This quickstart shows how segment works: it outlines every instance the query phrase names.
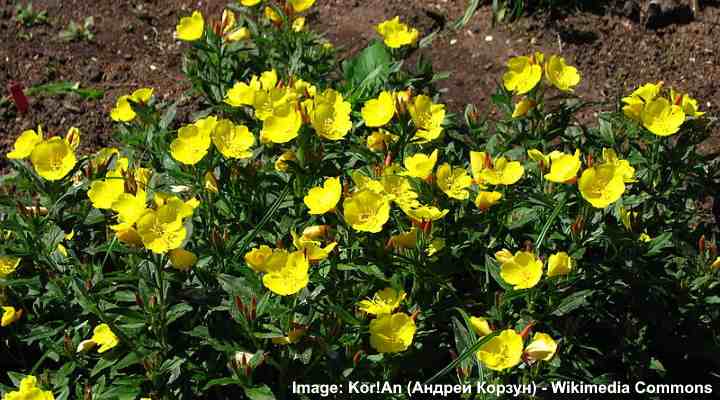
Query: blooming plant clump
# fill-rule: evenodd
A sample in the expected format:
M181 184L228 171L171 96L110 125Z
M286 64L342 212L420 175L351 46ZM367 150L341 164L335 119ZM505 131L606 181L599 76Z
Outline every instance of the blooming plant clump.
M395 18L376 25L377 39L338 66L331 45L311 29L306 18L315 0L240 0L216 17L193 11L179 20L174 37L187 45L184 71L200 104L189 119L177 118L177 104L157 98L152 88L140 88L118 98L107 118L114 120L119 147L87 152L75 127L62 137L37 129L18 132L12 150L5 155L13 167L0 188L0 332L7 375L0 376L1 399L274 399L296 398L292 383L387 382L546 384L559 379L616 381L671 379L693 369L720 372L715 358L718 314L720 258L715 244L718 229L702 200L718 187L719 163L697 152L713 121L690 96L651 82L631 91L613 111L598 110L598 124L581 125L573 115L593 105L582 100L581 73L560 55L537 53L510 59L492 104L500 116L486 120L470 105L462 116L447 109L434 83L438 77L422 59L414 70L403 63L427 41L418 30Z

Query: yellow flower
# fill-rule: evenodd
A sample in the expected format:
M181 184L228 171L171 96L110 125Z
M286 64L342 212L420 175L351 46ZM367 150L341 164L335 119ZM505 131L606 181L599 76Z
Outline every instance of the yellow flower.
M632 227L639 213L633 211L629 211L622 206L619 211L621 221L623 225L628 231L632 231Z
M651 236L650 236L645 232L639 236L638 240L645 243L649 242L653 240Z
M645 105L640 115L640 118L644 126L652 133L659 136L668 136L677 133L685 120L685 113L680 106L672 104L666 99L661 97L653 100Z
M260 3L263 0L240 0L240 2L243 6L247 7L251 7L256 5Z
M478 359L488 368L492 370L499 371L517 366L521 362L523 351L523 340L521 336L512 329L507 329L502 331L499 335L494 337L482 346L477 353Z
M204 20L202 14L198 11L194 11L190 17L185 17L181 18L179 23L176 27L176 38L185 41L194 41L199 39L202 37L204 30Z
M15 272L21 260L19 257L7 256L0 256L0 278L5 278Z
M360 311L374 315L379 315L390 314L399 307L401 302L405 299L406 293L401 290L399 291L393 288L389 287L375 293L372 299L361 300L358 304Z
M605 208L619 199L625 191L625 186L623 180L623 176L617 173L617 168L611 164L604 163L597 166L586 169L582 174L578 182L578 186L582 197L594 207L599 208Z
M226 35L226 40L230 42L234 42L249 39L251 35L249 29L245 27L241 27L231 32Z
M543 262L536 257L532 252L518 251L512 258L506 259L502 262L501 267L500 275L504 281L514 286L515 290L532 288L539 282L543 272Z
M288 2L292 7L294 11L298 13L304 11L308 9L314 4L316 0L288 0Z
M371 321L369 326L370 334L370 345L380 353L392 353L405 351L412 343L413 338L416 331L416 326L414 321L411 317L404 313L396 313L394 314L384 314L379 316Z
M173 202L161 206L155 211L149 210L136 222L137 232L140 236L145 247L155 253L161 254L173 249L179 248L185 238L187 233L182 220L184 212L179 204Z
M677 96L680 97L679 105L681 106L685 114L690 117L699 117L705 114L705 112L699 112L698 101L692 98L687 94L683 94L682 96L678 95ZM676 99L676 97L674 94L670 94L672 99ZM673 93L672 88L670 93Z
M370 190L362 190L345 199L343 204L345 221L358 231L376 233L381 231L384 224L389 220L390 206L388 200L382 195Z
M710 267L715 270L716 270L720 269L720 256L718 256L713 262Z
M524 352L528 360L533 361L539 360L546 361L550 361L557 351L557 344L548 334L538 332L534 334L531 342L527 346Z
M217 179L212 171L208 171L204 176L204 187L208 192L215 193L219 193L219 185Z
M395 102L393 94L387 91L382 91L377 99L371 99L366 102L365 103L361 111L362 116L366 126L369 127L382 127L391 121L395 113Z
M107 172L105 179L93 181L87 194L92 203L93 207L100 209L110 209L115 201L124 193L125 187L125 182L123 176L123 172L127 170L129 160L123 157L118 159L115 164L115 168Z
M469 317L470 326L477 335L481 338L492 333L493 332L488 322L485 318L481 317Z
M278 23L282 22L282 18L272 7L266 6L264 10L264 13L265 17L274 23Z
M71 147L68 142L57 136L41 142L33 149L30 158L36 172L43 178L50 181L54 181L59 180L66 176L74 167L76 163L76 157Z
M298 17L293 20L292 26L292 30L296 32L300 32L304 29L306 21L305 17Z
M437 139L443 131L442 124L445 117L445 105L433 103L429 97L424 95L416 96L412 103L408 104L408 110L415 126L418 129L414 138L419 143L425 143Z
M432 152L430 156L420 153L415 154L412 156L404 159L404 166L407 171L406 174L410 176L422 179L425 179L432 174L434 168L438 157L438 151L437 149Z
M71 127L68 131L65 136L65 140L74 152L79 147L81 134L79 129L76 127Z
M9 392L3 397L3 400L54 400L54 396L51 391L44 391L37 386L37 380L35 376L29 375L21 380L19 387L17 391Z
M483 171L491 164L491 160L488 154L485 152L470 151L470 156L471 172L474 179L475 183L482 184L482 175Z
M511 185L520 180L524 173L524 167L517 161L508 161L505 157L501 156L494 160L493 166L489 168L485 168L480 175L480 182L493 185Z
M191 252L181 248L177 248L170 251L169 256L172 267L182 271L188 271L191 267L195 265L198 259L196 255Z
M322 247L320 242L307 237L298 235L294 230L291 230L291 235L293 239L293 244L298 251L303 251L310 262L316 262L321 261L327 258L337 245L337 242L332 242L323 247Z
M123 243L129 246L134 247L139 247L143 245L143 242L136 229L131 227L126 226L121 229L115 230L115 234L118 240Z
M419 221L435 221L440 219L444 217L450 210L441 210L435 206L419 205L415 207L406 207L405 208L406 204L399 204L401 208L406 215L412 219Z
M123 193L112 203L112 210L118 213L117 218L123 229L127 226L133 225L139 218L145 214L147 210L146 205L147 196L145 190L138 189L135 194L129 193ZM110 227L113 229L121 227Z
M195 165L207 154L211 141L211 135L217 124L217 118L213 116L196 121L194 124L181 127L178 131L178 137L171 142L170 151L173 158L179 162L188 165Z
M449 163L445 163L438 167L436 174L437 182L438 186L448 197L459 200L466 200L469 196L468 187L472 186L472 179L464 168L457 168L451 167Z
M88 350L96 346L100 346L97 353L103 353L115 347L119 344L119 339L112 331L110 327L106 324L100 324L94 328L91 339L82 341L78 347L77 352L80 352Z
M571 92L576 85L580 82L580 75L575 67L569 66L566 63L564 58L554 55L553 54L545 64L545 74L548 80L557 88L562 91Z
M385 44L391 48L399 48L406 45L412 45L417 42L419 35L419 31L401 22L398 15L394 18L380 23L376 28L377 32L382 36Z
M294 103L288 103L274 109L272 115L263 121L263 127L261 133L261 141L265 143L269 142L281 144L286 143L298 136L299 129L302 125L302 116L298 111Z
M610 164L614 165L616 168L616 173L622 177L625 183L630 183L635 181L635 169L630 165L629 161L625 160L619 159L616 153L613 149L608 148L604 148L602 153L604 162Z
M559 183L564 183L570 181L575 178L581 166L580 154L580 150L576 149L574 154L567 154L563 153L559 156L551 157L552 159L549 173L545 174L544 178L549 181Z
M387 134L382 131L375 131L368 136L366 142L368 149L375 152L383 152L386 148L386 144L385 140Z
M276 161L274 165L275 169L279 172L285 172L288 170L288 166L287 161L296 161L297 159L295 154L292 150L287 150L280 155Z
M412 249L417 247L418 235L418 231L416 227L413 227L410 231L391 236L390 242L394 248L407 249Z
M509 60L507 64L508 70L503 77L504 87L508 90L520 95L530 92L538 83L542 77L542 69L541 65L544 58L543 53L537 52L532 56L524 56L514 57Z
M227 158L248 158L252 156L252 151L249 149L255 144L255 138L245 125L234 125L231 120L223 119L218 122L211 136L212 141L222 155Z
M622 99L622 102L626 104L623 108L624 114L630 118L640 122L641 118L641 114L646 103L649 103L657 97L662 89L663 83L660 82L656 84L650 83L641 86L630 95Z
M119 97L116 101L116 105L111 111L110 115L112 120L118 122L129 122L135 119L136 115L135 111L133 110L129 100L131 96L125 95Z
M148 103L152 96L154 92L154 88L149 88L141 88L136 90L129 96L129 100L135 103L144 104Z
M0 327L6 327L19 320L23 313L22 309L16 309L10 305L1 307L3 312L2 317L0 320Z
M288 332L287 336L276 337L272 338L272 343L280 345L287 345L296 343L300 341L300 340L305 334L307 330L306 328L296 328Z
M501 264L512 261L512 260L514 256L508 249L503 249L499 251L497 251L494 255L495 259Z
M5 156L10 159L23 159L29 157L36 146L42 142L42 128L38 126L38 131L30 130L23 131L21 134L16 140L14 144L14 149Z
M515 105L513 113L511 117L513 118L517 118L525 116L528 112L536 106L536 102L532 100L527 98L523 98L522 100Z
M344 100L342 94L332 89L327 89L322 93L317 95L312 103L308 113L310 118L311 124L319 136L331 140L339 140L345 137L352 127L352 123L350 117L351 107L350 103Z
M488 209L499 202L502 198L502 193L494 191L479 191L477 196L475 200L475 204L482 212Z
M261 245L259 248L255 248L248 252L244 255L244 259L250 268L257 272L268 272L267 265L268 261L273 254L273 250L269 246L265 245Z
M558 252L549 256L548 263L548 269L547 273L548 277L552 277L557 276L566 275L570 272L573 267L573 259L569 257L566 252Z
M327 178L321 187L314 187L310 189L308 193L304 198L304 202L309 209L309 213L313 215L321 215L334 210L342 194L342 188L339 177L332 178Z
M289 254L284 265L278 269L273 269L264 275L262 280L264 286L274 293L283 296L291 295L296 293L306 287L309 281L309 264L308 260L305 256L303 251L296 251Z

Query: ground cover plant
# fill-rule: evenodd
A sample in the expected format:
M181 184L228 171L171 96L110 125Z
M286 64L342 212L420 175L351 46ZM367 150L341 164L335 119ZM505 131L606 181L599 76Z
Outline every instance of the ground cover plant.
M183 72L202 101L190 124L177 123L175 103L156 99L153 88L138 88L118 98L110 115L122 146L83 154L82 132L70 126L66 132L22 131L8 154L14 171L2 178L0 283L2 298L3 398L163 399L292 398L291 383L387 382L457 383L482 382L546 384L555 380L672 382L691 375L705 383L717 373L717 272L716 225L704 200L717 189L718 164L695 151L714 122L690 95L672 90L672 82L648 82L622 99L616 111L599 114L595 125L580 124L574 114L593 106L574 91L583 75L557 54L536 53L510 59L492 102L501 117L492 119L470 106L461 116L448 113L434 84L441 77L416 52L431 39L396 18L377 25L378 39L354 57L338 62L333 46L304 25L312 0L271 1L241 0L220 16L187 15L178 22L176 38L188 43Z

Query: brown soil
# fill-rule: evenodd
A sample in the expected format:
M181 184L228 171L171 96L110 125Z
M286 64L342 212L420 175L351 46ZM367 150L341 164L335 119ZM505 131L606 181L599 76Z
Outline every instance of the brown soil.
M104 90L103 99L85 101L75 95L31 97L30 113L18 116L12 103L0 100L0 153L4 154L18 133L41 123L48 131L61 133L71 126L78 126L83 133L83 148L88 151L112 142L113 127L108 115L117 96L140 86L152 86L161 98L178 99L188 87L180 73L183 45L173 39L173 31L179 17L198 7L208 17L217 18L227 1L149 0L120 1L102 0L34 0L34 9L47 10L50 23L26 28L13 21L16 0L0 0L0 83L4 94L9 80L19 81L26 87L58 81L78 82L82 86ZM436 71L449 71L453 75L439 85L448 91L444 100L453 111L461 110L467 102L485 106L504 70L504 63L509 57L537 50L559 53L582 71L583 81L576 91L582 98L612 102L619 96L642 82L661 80L702 100L703 109L716 113L720 99L720 11L715 1L709 4L692 23L671 25L655 31L611 13L578 13L570 16L550 19L543 15L520 20L516 23L492 26L489 6L482 7L464 28L458 31L445 30L424 53L433 61ZM347 55L352 54L376 36L373 28L378 22L396 15L427 33L446 22L452 22L463 14L466 0L319 0L309 15L309 25L322 32ZM71 20L81 22L87 15L95 18L95 41L62 42L58 36ZM0 170L7 163L2 156Z

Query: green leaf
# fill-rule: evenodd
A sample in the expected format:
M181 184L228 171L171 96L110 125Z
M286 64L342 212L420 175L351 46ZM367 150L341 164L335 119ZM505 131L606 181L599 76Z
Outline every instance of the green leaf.
M245 394L250 400L274 400L276 399L273 393L269 387L265 385L251 388L244 388Z
M392 60L392 56L384 44L378 40L374 40L361 52L355 57L343 63L344 77L348 81L354 86L360 86L373 87L386 79L389 73ZM372 80L366 79L372 75Z
M574 293L564 298L560 304L551 314L555 316L562 316L567 314L579 308L588 304L587 300L595 291L590 289L586 289Z

